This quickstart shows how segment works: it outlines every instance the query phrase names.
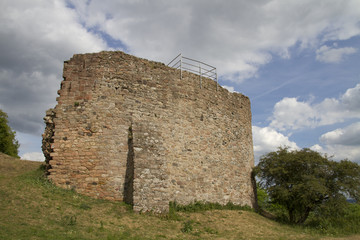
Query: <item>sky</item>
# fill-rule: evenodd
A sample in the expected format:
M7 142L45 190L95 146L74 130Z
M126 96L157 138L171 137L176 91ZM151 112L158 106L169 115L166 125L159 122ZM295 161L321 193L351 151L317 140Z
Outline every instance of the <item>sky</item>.
M24 159L44 160L41 150L41 136L45 127L43 120L46 110L55 106L57 94L62 78L63 63L75 54L114 50L122 51L146 59L167 63L180 53L185 56L205 62L217 68L220 85L233 92L240 92L251 99L255 163L264 154L276 150L280 146L287 146L293 149L309 148L331 156L335 160L348 159L360 164L360 0L354 0L226 0L184 0L180 1L166 0L86 0L0 0L0 108L8 114L10 126L16 131L16 137L20 143L19 155Z

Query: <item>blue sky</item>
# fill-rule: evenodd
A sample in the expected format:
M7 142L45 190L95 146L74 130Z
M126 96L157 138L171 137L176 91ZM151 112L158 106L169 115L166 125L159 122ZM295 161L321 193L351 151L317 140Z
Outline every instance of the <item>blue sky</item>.
M15 130L21 145L20 154L24 159L42 160L41 135L44 129L43 118L47 109L56 105L56 96L62 77L63 62L77 53L98 52L104 50L119 50L139 57L166 63L181 52L186 56L217 66L220 84L229 90L239 92L249 96L252 104L254 149L256 162L261 155L286 145L294 149L306 147L334 156L335 161L346 158L360 163L360 0L270 0L248 1L244 0L214 1L200 0L196 1L94 0L83 1L69 0L35 0L30 2L22 0L0 0L0 103L0 108L8 113L11 127Z
M324 62L316 59L316 52L311 49L301 49L297 46L290 48L291 59L284 59L279 57L273 58L271 62L259 69L257 77L251 78L239 87L239 91L241 91L252 99L253 121L253 125L260 127L267 127L271 122L271 118L274 111L274 103L278 103L285 98L295 98L300 102L307 102L311 105L319 104L327 98L339 99L347 90L355 87L360 81L359 60L359 53L351 54L347 56L343 56L341 60L333 62ZM326 144L319 139L322 135L337 129L342 129L353 123L358 122L358 117L354 117L346 120L337 121L331 124L325 124L321 126L307 126L301 129L280 131L285 136L289 136L288 140L295 143L298 147L302 148L306 147L310 148L319 145L323 148L322 151L327 153L336 157L336 152L332 151L327 151ZM344 41L329 41L324 43L325 46L337 46L336 48L350 47L359 49L360 38L357 36ZM337 159L348 157L341 153ZM358 161L358 154L351 160ZM289 108L289 112L297 110Z

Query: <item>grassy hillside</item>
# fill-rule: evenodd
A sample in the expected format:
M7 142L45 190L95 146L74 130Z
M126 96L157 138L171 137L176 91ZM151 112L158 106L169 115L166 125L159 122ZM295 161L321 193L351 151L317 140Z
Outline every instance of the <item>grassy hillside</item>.
M131 211L125 204L93 199L79 195L71 191L60 189L47 182L42 176L42 170L39 169L40 163L16 159L0 153L0 239L131 239L333 239L327 236L321 236L311 231L279 224L250 211L228 210L217 210L193 213L178 212L175 216L165 216L161 217L148 214L138 214ZM360 239L360 236L353 236L345 239Z

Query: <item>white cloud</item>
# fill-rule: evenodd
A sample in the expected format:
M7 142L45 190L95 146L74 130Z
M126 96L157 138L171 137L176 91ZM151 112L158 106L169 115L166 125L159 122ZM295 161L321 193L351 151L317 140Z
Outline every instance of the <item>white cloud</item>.
M237 90L236 92L233 86L229 86L223 85L222 87L226 89L230 92L232 93L237 92Z
M252 129L254 144L254 150L255 160L258 161L261 156L262 155L272 151L276 151L278 147L283 146L287 146L291 148L289 149L299 149L299 148L295 142L290 141L287 137L273 129L269 127L260 128L262 127L253 126Z
M360 163L360 122L356 122L344 128L340 128L326 133L321 136L320 141L324 144L324 148L318 145L313 147L319 151L331 155L333 155L335 160L348 159Z
M311 150L316 151L322 153L320 152L324 152L323 146L322 148L319 144L316 144L311 147L310 148Z
M350 47L338 48L332 48L324 45L317 50L316 51L316 60L327 63L337 63L341 62L346 55L348 55L353 54L357 52L357 49L355 48Z
M82 22L88 27L95 28L105 32L114 38L120 40L126 45L130 52L140 56L166 62L181 52L185 55L207 62L219 68L219 74L233 81L242 81L257 74L259 67L271 61L273 53L284 58L289 58L289 48L300 42L301 48L315 47L328 40L344 40L360 34L360 28L358 24L360 12L360 2L356 0L347 1L327 0L314 1L310 0L298 1L275 0L269 1L207 1L203 0L195 1L188 0L175 2L171 1L114 1L110 0L82 2L71 0Z
M0 77L1 83L4 87L0 89L0 102L4 103L3 110L8 113L11 126L13 128L18 132L41 134L43 130L43 119L46 109L54 106L57 90L59 85L54 83L58 82L59 78L54 74L45 74L39 71L29 72L19 72L17 73L10 70L0 70Z
M353 146L335 145L329 145L324 148L324 153L327 153L329 157L330 156L333 156L334 160L342 160L347 159L351 161L356 162L359 164L360 164L360 146Z
M2 24L0 28L0 32L2 37L1 51L4 58L8 59L8 65L15 63L21 63L21 69L26 70L38 70L46 72L52 71L53 72L62 68L62 62L72 56L75 53L99 51L106 48L106 43L98 36L91 33L78 22L78 19L74 11L66 7L64 2L59 0L37 0L28 5L26 1L14 0L4 4L0 11Z
M310 127L311 128L342 122L347 119L360 118L360 84L358 84L353 88L348 89L339 99L331 98L327 98L317 104L313 104L310 102L305 102L299 101L295 98L283 98L282 100L275 104L273 114L270 119L271 121L270 126L281 131L290 130L302 129Z
M185 55L208 63L217 67L218 73L225 80L240 82L258 75L258 69L271 61L275 54L283 58L291 58L289 48L299 45L303 48L316 49L329 40L344 40L360 34L359 18L360 14L360 4L359 0L340 1L336 0L300 1L273 0L269 1L208 1L204 0L164 1L130 1L126 0L116 1L111 0L95 1L60 0L13 0L0 2L0 34L1 38L0 51L0 104L3 110L9 113L9 119L17 131L38 135L42 130L42 119L46 109L55 105L56 92L62 79L62 62L68 59L75 53L95 52L108 49L104 33L122 42L129 53L166 63L181 52ZM339 112L356 117L358 107L356 90L349 90L341 99L329 99L318 107L308 102L301 102L296 99L288 99L277 106L278 111L273 124L274 128L290 129L297 125L303 127L341 120L341 116L337 112L339 106L347 110ZM296 119L287 116L286 107L295 107ZM275 130L267 129L269 135L281 137ZM318 112L323 107L330 111L321 111L320 118ZM301 113L301 109L306 112L305 117ZM280 121L283 114L285 122ZM271 144L264 139L264 144Z
M0 52L0 100L4 111L8 113L10 122L15 130L27 133L39 134L43 129L42 119L47 108L55 106L56 93L62 79L62 71L63 61L68 59L75 53L100 51L107 47L105 41L95 34L93 34L81 25L75 11L66 7L64 1L58 0L38 0L31 2L20 0L13 0L0 4L0 33L1 37Z
M271 118L270 127L280 131L286 131L299 130L334 124L353 119L360 119L360 83L353 88L349 89L337 99L333 98L326 98L321 102L316 104L311 101L300 101L295 98L285 98L275 104L273 114ZM310 149L320 152L325 153L329 155L333 155L336 160L344 159L346 158L360 163L360 121L346 127L327 132L319 138L321 144L316 144Z
M45 159L43 153L37 152L28 152L30 153L26 153L21 156L22 161L23 160L40 161L44 161Z
M358 122L350 125L344 128L340 128L326 133L324 134L320 137L320 141L328 145L335 145L339 144L345 146L358 146L360 149L360 122Z
M359 112L360 110L360 84L357 84L357 86L353 88L348 89L345 93L345 94L341 96L341 101L343 104L345 108L349 110L349 112L354 112L355 114Z
M91 32L82 25L75 11L67 7L64 0L36 0L31 2L24 0L0 1L0 34L1 38L0 51L0 101L1 109L8 113L10 126L18 133L23 133L27 136L20 139L20 152L34 152L40 150L41 140L40 134L44 129L43 118L47 109L55 106L57 93L62 77L63 61L68 60L74 53L97 52L107 48L106 42L98 35ZM28 149L28 139L33 139L30 135L37 136L36 149ZM34 160L40 160L42 154L33 154L28 157Z
M314 126L316 121L316 114L315 109L312 108L309 103L305 102L300 102L295 98L284 98L275 104L272 119L270 126L280 130L286 130L287 128L296 129L310 126Z

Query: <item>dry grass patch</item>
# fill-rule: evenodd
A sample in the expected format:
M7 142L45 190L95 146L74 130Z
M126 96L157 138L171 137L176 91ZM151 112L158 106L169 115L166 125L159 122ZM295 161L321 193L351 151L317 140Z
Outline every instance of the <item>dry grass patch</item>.
M295 229L281 225L280 224L264 218L263 217L252 212L247 211L225 210L215 210L203 212L187 214L181 213L185 218L194 221L194 232L199 232L201 236L211 239L314 239L314 237L306 233L302 233Z
M41 164L40 162L21 160L10 156L0 152L0 176L1 178L5 178L14 176L22 174L27 171L29 171L37 169Z

